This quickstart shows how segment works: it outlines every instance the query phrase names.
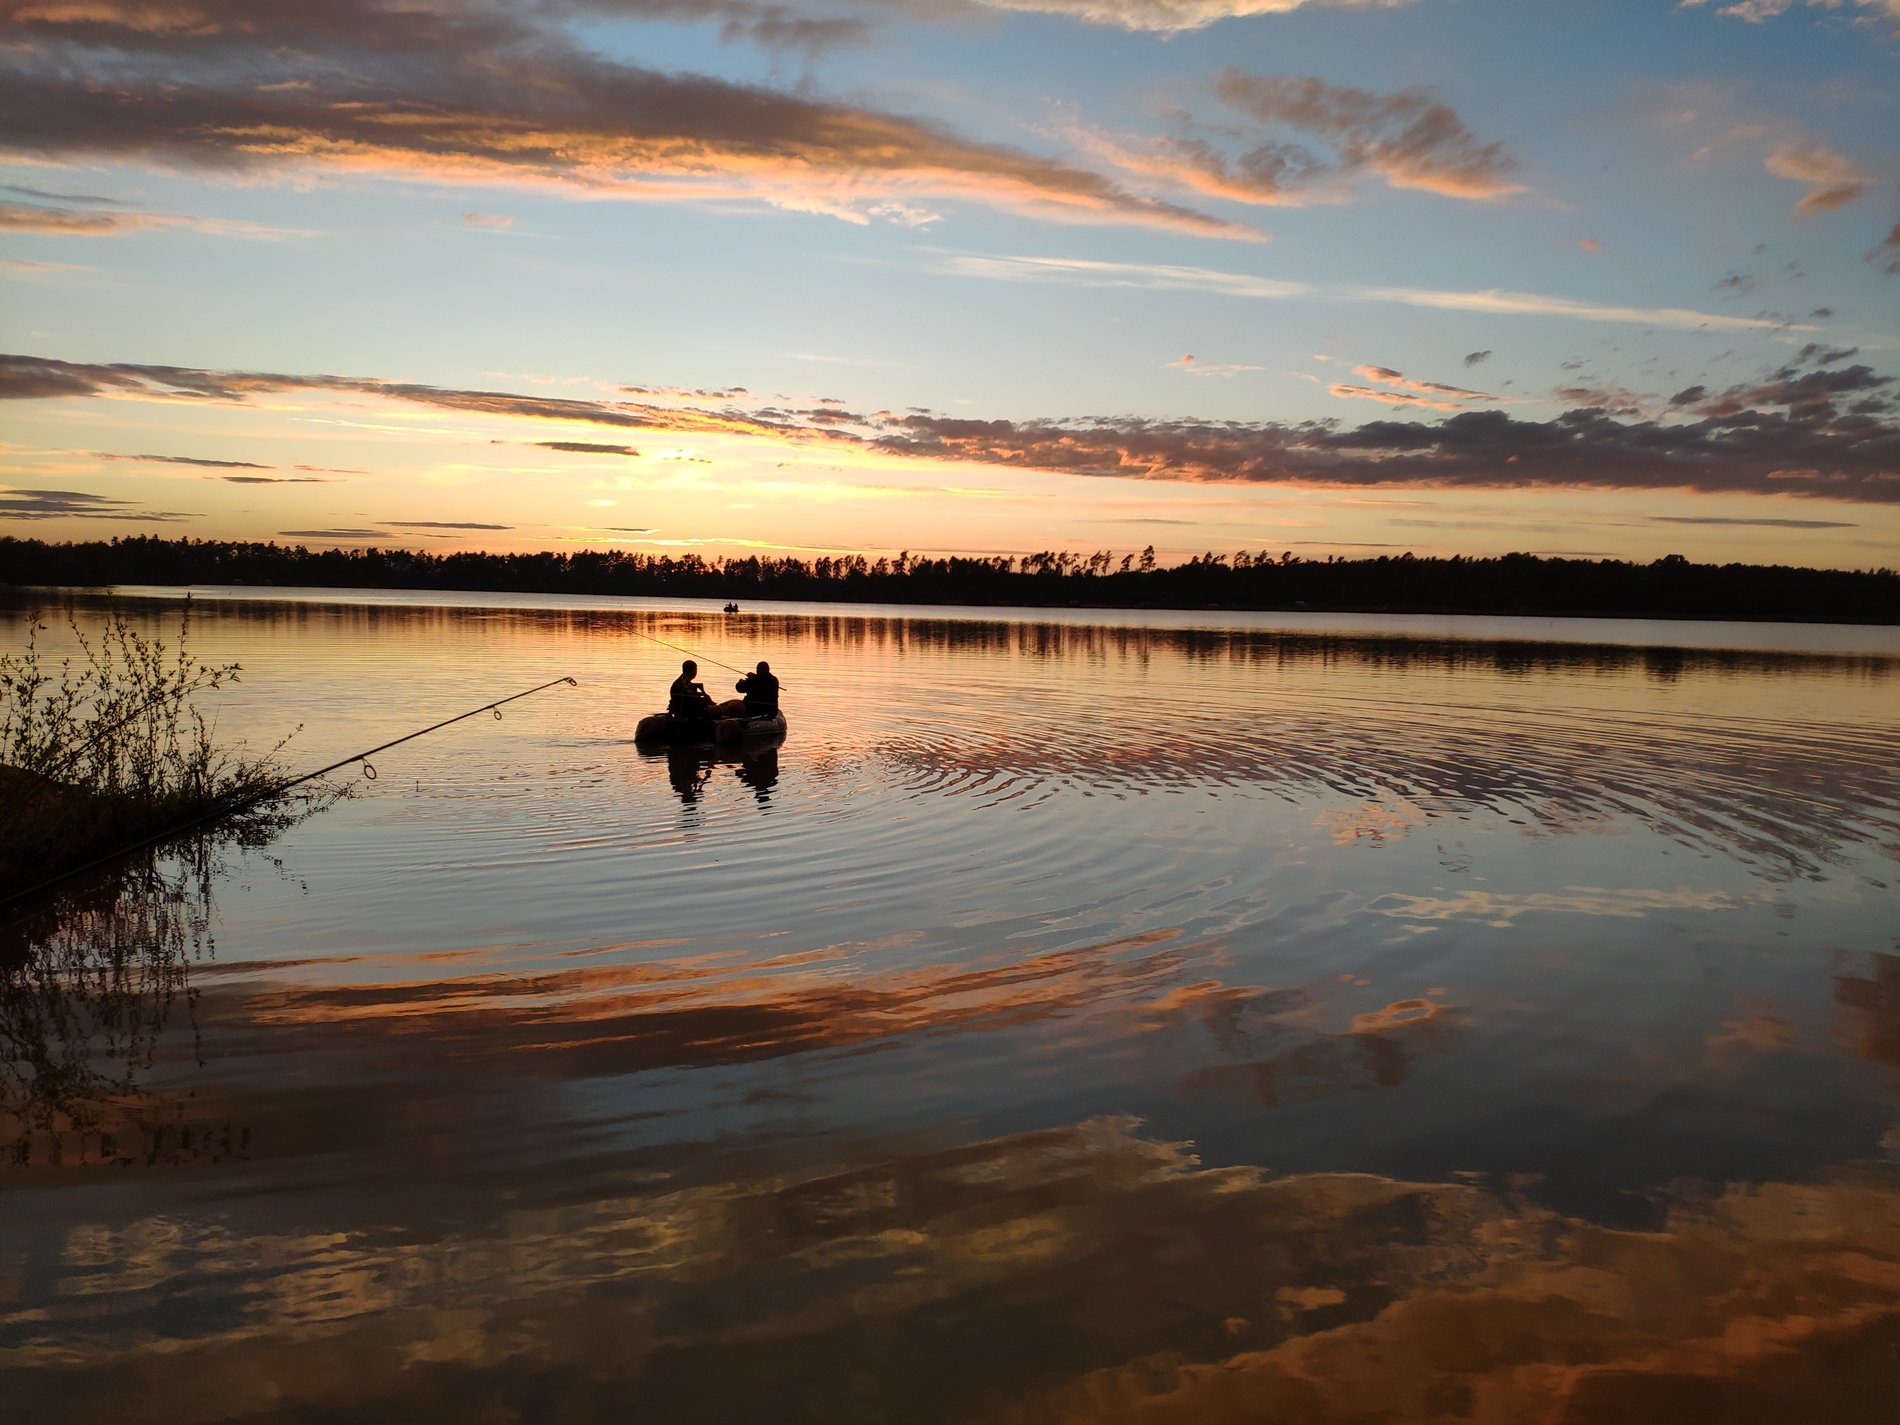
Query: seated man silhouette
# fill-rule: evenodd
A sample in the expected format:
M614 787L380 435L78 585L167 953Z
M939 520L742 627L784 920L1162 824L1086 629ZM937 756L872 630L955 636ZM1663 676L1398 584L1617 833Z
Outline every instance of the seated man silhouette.
M689 659L683 662L681 674L670 684L668 713L676 721L693 728L710 727L713 702L700 683L695 680L697 663Z
M744 695L745 710L747 717L771 717L779 712L779 680L771 673L767 662L761 659L754 673L743 676L736 685L737 691Z

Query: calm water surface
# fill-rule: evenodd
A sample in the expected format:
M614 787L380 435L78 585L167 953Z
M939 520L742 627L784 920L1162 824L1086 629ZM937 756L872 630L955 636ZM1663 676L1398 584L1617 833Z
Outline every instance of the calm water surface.
M5 958L0 1189L0 1398L20 1421L1166 1421L1887 1419L1900 1367L1900 650L1894 630L1205 615L988 615L782 607L727 617L690 604L208 591L193 603L192 650L246 671L216 707L221 733L264 747L300 723L285 760L310 768L556 676L579 681L380 755L355 796L258 848L168 870L179 893L13 930ZM715 689L762 656L783 676L790 736L755 757L642 754L629 739L681 656L655 639L692 649ZM152 590L119 603L142 628L175 634L180 604ZM11 649L27 604L0 607Z

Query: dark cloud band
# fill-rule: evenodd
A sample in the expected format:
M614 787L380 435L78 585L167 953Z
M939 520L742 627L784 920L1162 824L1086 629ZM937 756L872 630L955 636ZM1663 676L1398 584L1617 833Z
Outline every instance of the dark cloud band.
M629 445L573 441L543 441L535 443L542 448L571 453L597 454L630 457L637 457L641 452Z
M1462 411L1438 421L1206 422L1133 418L1031 421L956 418L920 411L855 413L830 407L708 407L541 397L333 375L297 376L120 363L93 365L26 356L0 356L0 397L43 399L134 392L157 400L245 402L261 394L298 390L349 392L466 413L675 433L724 434L820 443L915 457L1110 478L1345 487L1665 489L1819 497L1866 503L1900 502L1900 429L1891 418L1890 380L1859 366L1812 372L1747 388L1753 404L1700 391L1675 418L1644 420L1589 404L1540 422L1489 410Z
M146 522L170 522L198 517L190 513L146 510L133 502L83 492L36 489L0 489L0 519L34 520L68 518Z

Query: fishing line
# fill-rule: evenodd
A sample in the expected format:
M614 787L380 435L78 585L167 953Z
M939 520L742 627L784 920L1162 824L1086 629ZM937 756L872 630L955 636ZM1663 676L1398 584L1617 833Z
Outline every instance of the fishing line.
M667 641L637 629L629 628L629 632L683 654L689 658L693 658L736 673L743 677L750 676L752 670L740 669L703 655L696 655L692 650ZM783 679L780 686L784 686Z
M499 721L501 706L560 685L579 686L576 679L567 675L539 686L481 706L338 761L167 828L155 834L126 845L92 861L58 874L25 890L0 897L0 910L8 909L62 883L116 861L128 855L236 815L285 794L295 788L341 768L361 761L367 780L375 780L378 774L367 758L484 712L492 712Z

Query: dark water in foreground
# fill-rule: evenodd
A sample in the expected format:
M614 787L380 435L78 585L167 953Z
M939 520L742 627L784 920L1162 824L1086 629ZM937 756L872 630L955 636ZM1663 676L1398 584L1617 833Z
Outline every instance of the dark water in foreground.
M301 721L288 760L310 767L564 673L580 681L385 754L361 794L257 849L163 870L172 885L0 947L0 1415L24 1421L870 1421L1887 1420L1900 1375L1900 651L1889 632L1649 626L1653 646L1502 641L1549 625L1275 629L1273 619L1002 622L874 611L718 613L470 598L441 604L209 601L194 610L193 650L246 665L220 725L264 744ZM767 656L784 678L790 736L755 758L642 755L628 739L678 665L657 637L734 665ZM176 603L125 605L155 629L176 628Z

